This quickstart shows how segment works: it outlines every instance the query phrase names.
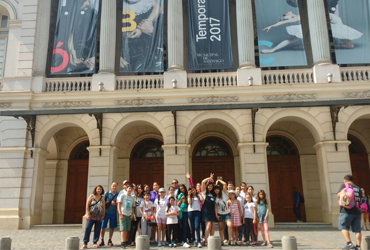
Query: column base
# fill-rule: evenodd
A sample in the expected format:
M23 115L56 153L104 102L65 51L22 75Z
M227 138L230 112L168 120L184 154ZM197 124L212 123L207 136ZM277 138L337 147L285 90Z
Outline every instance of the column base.
M31 221L31 219L29 215L29 210L9 209L0 209L0 215L1 213L0 220L0 230L11 230L26 229L30 229Z
M269 216L268 220L269 224L269 228L274 228L275 225L274 216L272 213L269 213Z
M92 80L92 91L99 91L100 85L99 87L99 83L104 83L102 92L103 91L109 91L116 90L116 75L113 73L105 72L101 72L97 74L95 74L93 75Z
M164 74L164 88L167 89L173 89L178 88L176 89L183 88L187 88L187 72L184 70L183 70L177 69L179 70L174 70L166 71Z
M328 75L332 74L331 81L334 83L341 82L341 74L339 66L334 64L318 64L313 67L313 77L314 83L327 83L329 82Z
M253 86L262 85L262 73L260 68L251 67L247 67L245 68L239 68L237 71L237 86Z

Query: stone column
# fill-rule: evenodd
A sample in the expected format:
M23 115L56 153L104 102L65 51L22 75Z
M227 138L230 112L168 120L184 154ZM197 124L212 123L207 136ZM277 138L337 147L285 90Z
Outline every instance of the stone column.
M168 28L168 44L167 48L168 62L169 67L167 72L165 72L164 77L164 88L187 88L187 75L184 69L184 36L183 13L183 5L182 0L172 0L168 2L168 20L167 24Z
M324 1L320 0L307 0L307 4L309 24L311 42L312 48L314 67L314 83L341 82L341 77L339 67L338 65L333 65L331 60L330 51L328 32L327 27L325 10ZM329 82L328 77L330 75L332 75L331 79Z
M92 90L97 92L99 89L99 84L101 81L104 85L104 90L115 90L116 81L115 72L116 41L116 19L117 13L116 4L116 0L106 0L102 1L101 14L100 42L100 64L99 74L95 74L93 77Z
M322 194L322 209L324 222L332 223L333 227L337 227L338 223L339 210L339 206L337 202L337 192L340 186L343 182L344 176L351 173L351 167L348 149L350 141L344 140L346 141L326 141L320 142L314 145L314 149L316 150L318 166L319 170L320 187ZM338 152L335 148L335 143L338 143Z
M166 144L162 146L164 153L164 187L166 188L170 186L173 179L178 179L180 183L188 183L185 176L186 172L189 172L189 152L190 144ZM176 146L177 148L177 154L176 151Z

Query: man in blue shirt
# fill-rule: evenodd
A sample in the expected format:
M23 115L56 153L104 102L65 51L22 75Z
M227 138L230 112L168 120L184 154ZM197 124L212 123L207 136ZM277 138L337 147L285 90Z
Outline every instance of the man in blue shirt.
M117 189L118 185L117 182L112 182L110 191L105 193L104 196L106 204L106 209L105 216L102 222L101 239L100 246L104 246L105 245L104 240L105 230L107 227L109 221L109 239L108 244L109 246L113 246L112 239L112 235L113 237L114 230L117 226L117 198L118 194Z
M296 187L293 187L293 211L294 213L297 218L297 222L300 223L302 222L301 211L301 203L300 198L301 194L298 192Z

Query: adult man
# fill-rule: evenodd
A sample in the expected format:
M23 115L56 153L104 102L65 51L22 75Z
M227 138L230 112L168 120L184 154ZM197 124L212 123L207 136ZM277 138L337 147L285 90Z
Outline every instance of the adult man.
M176 198L177 198L178 192L178 185L179 187L178 180L177 179L173 179L172 181L172 185L175 189L175 193L174 193Z
M121 243L121 247L125 249L128 244L129 235L131 228L131 222L134 218L134 208L135 210L133 197L130 195L132 191L132 185L127 183L126 192L120 192L120 194L117 198L118 204L117 209L119 214L120 220L120 225Z
M344 178L344 183L340 187L337 194L337 198L340 199L340 195L341 191L345 188L345 184L349 184L352 188L354 192L356 205L352 209L347 209L341 206L340 211L338 222L338 227L341 231L343 236L347 243L343 250L349 249L353 249L360 250L361 238L361 211L359 208L360 203L361 205L362 193L360 192L360 188L353 183L354 179L353 179L352 175L346 175ZM354 232L356 236L356 246L353 245L350 238L349 230L350 226L352 228L352 232Z
M293 187L293 212L297 218L297 222L300 223L302 222L301 213L301 198L300 200L301 195L297 190L297 188L295 187Z
M106 205L106 209L105 216L102 222L101 239L100 246L104 246L105 245L104 241L105 231L109 221L109 235L108 246L113 246L112 239L111 241L114 231L114 230L117 226L117 202L116 204L118 194L117 192L117 188L118 184L114 181L111 185L111 190L105 193L104 196L106 202L105 207Z

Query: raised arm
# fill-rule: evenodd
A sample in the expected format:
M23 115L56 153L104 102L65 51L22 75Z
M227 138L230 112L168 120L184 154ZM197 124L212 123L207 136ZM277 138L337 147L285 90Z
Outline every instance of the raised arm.
M227 193L227 186L225 182L219 179L219 180L216 181L220 183L224 186L223 187L222 189L225 194Z
M206 192L205 188L206 190L206 182L211 178L209 177L208 177L204 179L201 184L201 189L204 194Z
M188 180L190 186L194 186L193 182L192 182L190 173L186 173L186 176Z
M296 16L290 19L284 20L279 20L278 22L263 29L261 30L269 32L270 29L274 27L276 27L287 24L292 23L299 22L300 20L300 16Z

